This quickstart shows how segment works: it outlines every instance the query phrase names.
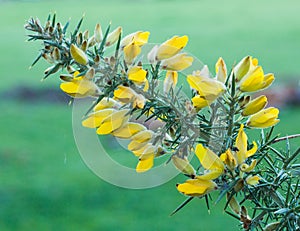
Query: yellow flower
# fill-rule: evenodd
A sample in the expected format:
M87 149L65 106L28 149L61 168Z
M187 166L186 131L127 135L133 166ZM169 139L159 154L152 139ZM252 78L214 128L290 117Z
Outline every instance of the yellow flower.
M130 138L134 135L142 131L146 130L146 127L140 124L132 122L127 122L121 127L116 130L113 131L112 135L119 138L129 139Z
M267 104L268 103L267 98L265 95L262 95L252 100L247 104L246 105L241 114L244 116L248 116L256 113L263 109Z
M116 42L117 42L122 31L122 27L117 27L115 30L108 34L106 41L106 45L105 43L106 46L110 46L114 44Z
M168 59L163 60L161 63L162 70L163 69L174 71L180 71L187 68L192 65L193 59L194 58L190 56L186 56L188 55L184 53L180 54L178 54Z
M93 111L98 111L108 108L118 108L122 105L120 103L115 100L111 98L104 97L99 103L97 103L93 109Z
M273 74L269 74L265 75L261 66L256 66L253 70L248 72L241 80L240 84L239 85L239 89L244 92L253 92L264 89L271 85L274 80L275 79Z
M71 44L70 48L70 52L73 59L78 63L83 65L87 65L88 63L88 58L84 51L77 47L76 45L72 44Z
M182 158L175 155L172 156L172 161L176 168L184 174L191 176L194 176L196 173L195 169L193 167L189 162L187 158L185 157Z
M190 179L185 182L185 183L176 185L178 191L188 196L201 196L206 194L216 189L217 189L217 184L210 180L194 179Z
M141 173L141 172L145 172L152 168L154 164L154 159L155 155L153 154L151 155L150 155L146 157L142 157L140 158L138 163L136 167L136 172Z
M106 118L111 115L115 112L116 112L116 110L111 108L107 108L107 109L100 110L90 114L87 119L85 119L82 123L82 124L84 127L93 128L99 127Z
M132 66L134 67L130 67L127 73L128 75L128 79L139 85L145 83L147 74L147 71L145 70L140 66Z
M175 71L167 71L166 73L166 77L165 77L163 89L165 94L168 94L171 88L173 88L174 89L177 83L178 79L178 73Z
M247 123L248 126L258 128L265 128L276 125L280 120L278 118L279 111L277 108L273 107L270 107L263 110L262 110L255 114L251 116L250 117Z
M257 175L253 176L250 176L246 178L246 183L249 185L253 185L251 186L258 184L260 179L262 179Z
M145 100L146 101L143 95L139 94L138 94L132 89L131 88L120 85L114 92L114 97L120 101L124 103L131 103L133 104L133 108L137 107L138 108L143 108L145 104Z
M249 150L247 150L247 141L248 139L246 134L243 129L245 125L241 124L238 134L236 138L235 146L236 146L238 150L236 152L237 161L239 165L245 162L246 159L251 156L255 154L257 150L257 146L256 142L253 142L253 148Z
M211 180L215 179L221 175L223 173L224 169L224 165L220 158L212 151L208 148L203 147L203 145L202 144L198 144L196 147L195 153L199 160L202 166L207 170L209 171L204 174L205 175L196 176L197 179L207 180Z
M215 66L216 72L216 79L221 82L224 83L225 83L225 82L227 78L227 68L225 63L223 59L220 57L217 62Z
M217 80L205 77L200 76L188 75L187 80L191 88L195 89L198 93L199 94L192 98L193 106L199 109L200 109L209 105L215 100L222 94L225 92L226 88L224 84Z
M230 149L226 150L226 152L220 155L220 159L224 162L223 163L227 165L230 170L234 170L237 165L237 161L235 157Z
M161 148L150 143L148 143L138 150L132 152L139 157L139 161L136 167L136 172L140 173L143 172L147 171L153 167L154 163L154 158L157 156L161 155Z
M126 63L127 64L129 65L133 63L134 59L139 55L141 51L141 47L140 46L135 43L137 42L133 42L124 47L124 59Z
M236 80L239 81L250 71L252 71L258 64L258 60L255 58L250 57L252 56L247 56L241 60L234 68L233 70L235 77Z
M209 149L202 146L202 144L198 144L195 149L195 153L204 169L208 171L204 174L195 176L195 179L188 179L185 183L181 184L177 184L177 189L182 193L189 196L201 196L206 194L213 190L217 189L217 186L212 180L217 178L223 173L224 169L224 165L219 157L213 152ZM192 173L192 167L187 164L189 173Z
M121 42L121 48L123 48L129 44L133 42L138 46L142 46L148 42L148 37L149 39L150 32L146 31L145 32L141 31L137 31L137 32L132 33L124 37Z
M161 44L158 48L156 54L156 60L162 60L170 58L179 53L186 45L188 41L188 36L184 35L186 36L178 37L180 36L175 36Z
M98 88L94 82L84 76L77 77L75 77L79 75L79 73L77 70L74 74L74 78L66 80L69 82L65 82L60 84L60 88L66 93L71 96L75 98L80 98L88 96L93 96L97 95L98 91Z
M97 134L102 135L109 134L121 127L123 126L123 124L127 122L129 118L129 109L125 109L118 111L114 112L103 120L97 130Z
M131 141L128 145L128 150L132 151L136 151L139 150L149 143L152 139L154 135L153 131L149 130L145 130L138 132L138 133L131 137Z

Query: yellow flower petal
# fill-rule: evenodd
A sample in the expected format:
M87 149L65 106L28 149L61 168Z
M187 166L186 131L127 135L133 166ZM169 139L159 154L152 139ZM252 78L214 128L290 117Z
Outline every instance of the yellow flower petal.
M217 80L205 77L199 76L188 75L187 78L187 80L191 88L197 90L198 94L203 97L207 100L214 100L218 97L225 92L226 88L224 84L221 82Z
M201 109L205 107L210 105L213 102L208 100L207 100L203 97L199 95L198 95L192 98L192 100L193 106L197 108L197 109Z
M134 59L140 54L141 50L140 46L139 46L134 42L131 43L124 47L124 59L126 63L127 64L129 65L133 63Z
M142 46L148 42L148 37L149 39L150 32L146 31L145 32L141 31L137 31L137 32L132 33L126 36L122 39L120 47L123 48L129 44L133 42L135 42L136 45L141 46Z
M133 136L132 135L132 140L128 145L128 150L133 151L139 150L140 149L144 147L152 138L154 133L152 131L148 130L144 130L144 131L139 132Z
M76 62L80 64L85 65L88 63L88 58L86 54L79 48L76 45L72 44L71 44L70 48L70 52L72 57Z
M162 60L167 59L172 57L181 51L186 45L188 41L188 36L184 36L180 37L179 36L175 36L173 37L162 44L158 47L156 54L156 60Z
M161 62L161 66L163 69L175 71L180 71L185 69L192 65L193 59L194 58L190 56L186 56L188 55L184 53L180 54L178 54L168 59L166 59Z
M247 74L250 68L251 62L251 56L247 56L241 60L234 68L234 72L236 80L239 81Z
M147 171L153 167L154 161L154 155L150 155L148 158L139 160L138 165L136 167L136 172L140 173L143 172Z
M218 156L212 151L208 148L206 148L201 144L199 144L196 146L195 153L203 167L206 169L210 170L217 169L223 170L224 168L224 166L222 162Z
M100 102L96 104L96 105L93 109L94 111L98 111L108 108L119 108L121 106L120 103L119 103L115 100L111 98L104 97Z
M206 172L205 171L203 175L197 175L196 177L197 179L206 180L212 180L217 178L223 173L223 169L215 169L211 170Z
M239 86L240 90L244 92L253 92L262 89L262 84L264 80L264 74L263 70L261 66L257 66L253 71L251 71L245 76L242 79Z
M258 184L260 179L261 178L257 175L253 176L250 176L246 178L246 183L249 185L253 185L251 186Z
M128 87L127 87L120 85L114 92L114 96L119 100L124 103L126 103L130 102L134 99L136 95L135 91Z
M250 117L247 123L247 125L251 127L264 128L276 125L279 121L278 117L279 111L277 108L271 107L260 111Z
M113 133L112 132L115 130L121 127L124 123L128 121L129 117L129 115L127 115L129 111L128 109L125 109L115 112L109 116L105 119L103 121L97 130L97 134L101 135Z
M171 88L173 88L174 89L177 83L178 79L178 73L175 71L168 71L166 72L166 76L165 78L163 88L164 86L164 93L167 94L168 94Z
M248 116L256 113L263 109L267 104L268 103L267 98L265 95L262 95L250 101L245 107L241 114L244 116Z
M185 157L182 158L175 155L172 156L172 161L176 168L184 174L189 175L191 176L196 174L196 172L193 167L189 162L187 158Z
M212 181L207 180L195 179L190 179L185 182L185 183L177 185L177 190L182 193L188 196L201 196L206 194L212 191L213 190L217 189L217 185Z
M235 146L236 146L238 150L237 149L236 155L237 153L237 160L238 164L242 164L246 160L247 152L247 139L248 139L246 134L243 129L245 125L241 124L238 134L236 138Z
M103 109L105 110L98 111L93 113L89 115L89 117L83 121L82 120L82 124L84 127L93 128L99 127L106 118L111 115L117 110L113 109Z
M68 82L61 83L60 87L64 92L73 97L80 98L78 97L94 96L98 91L98 89L95 83L92 81L88 79L83 76L79 76L81 77L75 77L69 81L68 79ZM74 76L76 76L80 73L75 71Z
M140 124L131 122L128 122L118 129L114 131L113 131L112 135L119 138L123 138L127 139L132 137L134 135L141 131L146 130L146 127Z
M216 72L216 79L221 82L224 83L225 83L225 82L227 78L227 68L225 63L223 59L220 57L217 62L215 66Z
M147 71L142 68L143 67L137 66L132 66L134 67L130 67L127 74L128 74L128 79L136 83L141 84L145 82L146 81Z
M209 179L214 179L221 175L224 169L224 165L220 158L212 151L209 149L202 146L204 145L201 144L199 144L196 146L195 153L199 160L201 164L205 169L210 170L214 172L215 173L209 176L213 177L215 178L211 178Z
M237 161L230 149L227 149L225 153L221 154L220 158L223 162L223 163L227 165L230 170L234 170L237 165Z
M246 164L245 163L240 166L241 171L245 172L249 172L253 170L255 168L257 161L255 159L251 162L250 166Z
M253 148L247 151L246 154L246 158L247 158L255 154L258 148L257 144L254 140L253 142Z

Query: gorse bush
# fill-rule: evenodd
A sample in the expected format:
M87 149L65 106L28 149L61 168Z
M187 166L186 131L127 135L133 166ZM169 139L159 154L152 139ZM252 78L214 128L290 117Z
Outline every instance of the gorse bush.
M30 18L24 28L34 33L29 35L29 41L43 41L40 53L32 65L42 58L52 65L44 71L44 79L62 70L60 89L73 98L93 97L94 101L89 110L82 112L83 117L82 126L96 130L97 135L110 135L128 141L128 149L137 159L136 172L142 174L155 166L155 160L162 156L167 156L167 164L172 164L189 179L176 185L178 191L188 197L172 214L181 209L194 198L204 198L209 210L211 202L216 203L222 200L226 201L224 209L226 213L239 220L244 230L300 230L300 213L299 166L297 162L300 151L299 147L292 151L288 141L300 135L281 137L273 134L274 127L278 122L279 109L267 106L268 100L265 95L253 97L253 93L269 87L275 79L272 73L265 74L257 59L250 56L245 57L230 69L220 57L215 66L215 76L211 75L207 66L202 65L200 69L193 69L195 58L182 50L188 43L188 36L175 36L160 44L152 46L149 51L145 52L150 33L146 31L138 31L123 37L121 26L111 31L110 24L103 33L99 23L93 32L81 30L82 18L72 33L67 37L68 22L64 25L56 20L56 16L52 15L43 26L38 19ZM260 129L256 140L248 140L247 129ZM287 143L286 150L279 150L274 144L283 141ZM195 153L199 161L192 165L191 157ZM188 85L190 90L184 91L179 82Z

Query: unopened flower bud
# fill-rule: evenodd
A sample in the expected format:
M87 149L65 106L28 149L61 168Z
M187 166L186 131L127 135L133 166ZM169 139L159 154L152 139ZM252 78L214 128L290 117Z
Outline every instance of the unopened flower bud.
M239 192L244 186L244 182L243 179L239 179L236 184L235 183L234 190L235 192Z
M84 40L83 43L82 42L80 49L81 47L81 51L82 49L85 53L87 50L88 43L87 40Z
M95 69L93 68L91 68L86 72L85 77L86 78L90 80L94 78L95 73Z
M267 105L268 101L266 96L264 95L262 95L252 100L248 103L246 105L242 113L243 116L247 116L252 115L258 112L264 108Z
M98 25L97 23L94 31L94 36L96 43L100 43L103 39L102 28L101 30L101 26L98 22Z
M84 65L88 64L88 58L84 51L83 51L75 45L73 44L71 44L70 51L72 58L78 63Z
M230 198L230 194L231 193L227 193L227 201L230 199L230 200L228 204L230 208L234 213L239 214L240 214L241 208L238 202L234 196L233 196Z
M87 30L85 30L83 34L83 38L84 40L88 40L89 38L89 31Z
M51 55L54 60L57 61L61 59L61 55L60 50L56 47L55 47L52 52Z
M81 31L80 34L79 32L76 38L76 42L78 45L82 44L83 38Z
M172 156L172 161L176 168L182 172L183 173L190 176L194 176L196 173L196 172L193 167L189 162L187 158L185 157L182 158L175 155Z

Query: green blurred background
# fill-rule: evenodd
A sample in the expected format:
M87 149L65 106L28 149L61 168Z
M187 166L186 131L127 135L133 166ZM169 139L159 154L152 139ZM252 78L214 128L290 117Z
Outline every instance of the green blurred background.
M113 28L119 25L123 26L125 34L138 30L149 30L151 33L150 42L161 42L175 34L188 35L190 40L186 49L211 67L211 72L219 56L223 56L229 66L249 54L257 57L266 72L274 72L277 79L273 94L274 102L280 103L281 111L281 122L275 132L283 134L300 133L299 117L300 110L296 99L293 106L287 106L289 91L280 95L283 89L292 89L299 92L300 60L300 4L298 0L276 1L268 1L254 0L250 1L238 0L227 1L193 0L180 1L162 0L104 1L100 0L88 1L43 1L0 1L0 81L0 130L0 230L171 230L221 230L238 230L238 222L223 213L219 206L212 206L210 215L207 211L203 200L195 200L173 217L168 217L172 210L185 199L176 191L175 184L184 180L181 176L159 187L145 190L133 190L123 189L107 183L97 177L85 166L76 148L72 132L71 109L64 100L49 94L49 88L58 89L59 81L54 75L46 81L40 82L43 70L48 66L42 61L32 70L28 70L32 60L36 57L40 43L26 43L26 33L22 26L30 16L39 17L43 23L49 12L57 12L58 19L64 23L71 17L70 29L74 27L81 16L85 13L83 28L93 30L96 23L100 22L104 28L111 20ZM294 99L298 95L293 93L290 98ZM299 141L294 143L299 146Z

